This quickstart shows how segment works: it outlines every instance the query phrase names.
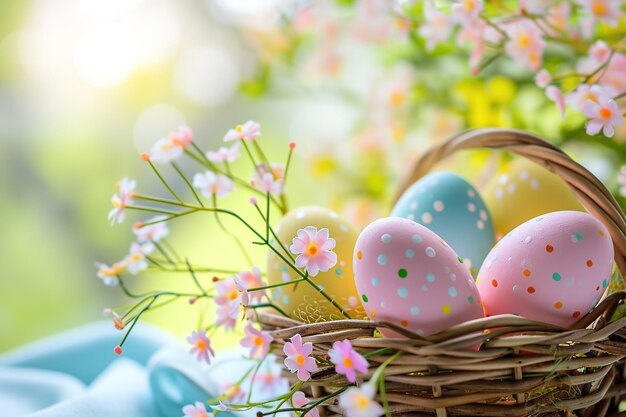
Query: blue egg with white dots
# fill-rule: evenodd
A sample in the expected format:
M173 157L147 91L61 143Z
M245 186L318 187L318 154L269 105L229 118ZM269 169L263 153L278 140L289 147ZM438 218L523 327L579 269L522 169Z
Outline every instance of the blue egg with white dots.
M494 226L488 210L483 200L473 185L459 175L449 172L435 172L420 179L407 189L392 209L390 216L407 218L425 226L437 234L474 270L478 269L495 243ZM422 240L420 236L413 236L412 241L419 245Z

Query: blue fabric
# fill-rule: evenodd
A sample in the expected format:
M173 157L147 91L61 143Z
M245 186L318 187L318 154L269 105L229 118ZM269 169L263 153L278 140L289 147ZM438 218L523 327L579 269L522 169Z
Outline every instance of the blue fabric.
M170 417L182 416L182 407L187 404L219 396L225 382L234 382L250 365L241 358L241 352L234 351L219 356L212 366L200 364L191 357L184 346L168 334L146 325L138 326L124 346L124 354L118 358L111 350L120 340L120 332L112 328L110 321L86 326L45 339L0 356L0 416L23 417L151 417L155 416ZM234 417L229 413L219 413L223 417ZM254 410L240 415L255 415Z

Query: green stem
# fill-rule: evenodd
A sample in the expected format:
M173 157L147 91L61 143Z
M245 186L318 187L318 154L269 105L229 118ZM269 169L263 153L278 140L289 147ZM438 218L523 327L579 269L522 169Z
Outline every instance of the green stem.
M165 187L169 190L173 197L182 203L182 201L174 191L156 168L152 162L152 161L149 160L147 161L155 173L161 181Z
M167 262L173 265L175 264L175 262L164 249L156 241L152 241L152 242L162 255L166 258Z
M258 304L245 306L245 308L250 308L255 310L258 308L272 308L274 309L284 316L288 318L291 318L286 312L279 307L272 303L261 303L263 304Z
M189 271L195 284L202 293L202 294L206 296L207 294L206 292L199 282L192 267L187 258L185 258L185 261Z
M189 180L180 169L175 162L170 162L173 167L184 181L193 194L196 200L199 204L200 206L204 207L204 205L202 202L195 189Z

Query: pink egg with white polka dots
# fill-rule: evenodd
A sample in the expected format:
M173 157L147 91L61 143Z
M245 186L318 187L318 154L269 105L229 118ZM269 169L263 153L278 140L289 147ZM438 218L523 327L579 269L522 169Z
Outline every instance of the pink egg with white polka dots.
M590 214L572 211L559 211L540 216L521 224L500 240L488 255L479 272L477 283L487 315L515 314L531 319L569 328L599 302L610 281L613 265L614 250L611 238L605 226Z
M371 319L392 322L420 335L433 334L462 322L483 317L480 294L468 269L448 244L426 227L408 219L396 217L375 220L362 231L355 246L353 265L355 281L359 296L367 314ZM381 328L380 332L387 337L399 337L396 332Z

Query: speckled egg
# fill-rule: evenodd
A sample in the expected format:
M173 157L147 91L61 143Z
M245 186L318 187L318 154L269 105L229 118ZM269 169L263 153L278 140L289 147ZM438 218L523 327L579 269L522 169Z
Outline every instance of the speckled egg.
M569 327L598 303L610 281L614 254L612 241L605 226L590 214L573 211L561 211L543 215L522 224L501 239L489 254L479 272L477 283L487 315L516 314L524 317L565 327Z
M309 206L295 209L285 215L275 229L276 234L285 247L289 247L298 230L312 225L318 229L328 228L330 237L336 240L336 245L333 250L337 256L337 264L326 272L321 272L311 279L320 286L344 308L354 318L365 318L364 312L357 298L357 293L353 277L352 262L352 254L358 234L354 228L336 213L329 209L321 207ZM304 281L295 285L283 286L270 290L269 295L274 303L292 317L308 323L324 320L336 320L342 318L341 313L324 298L311 286ZM280 257L270 250L267 259L267 280L270 285L300 278ZM271 238L271 243L274 248L281 250L277 242Z
M490 214L477 190L467 181L458 175L450 172L435 172L424 177L417 181L403 194L394 207L390 215L394 217L404 217L424 225L440 236L464 259L466 266L478 269L487 254L494 244L494 231Z
M517 159L506 166L505 170L499 175L493 177L482 192L484 199L493 219L496 239L500 238L519 225L544 213L567 210L585 211L575 196L561 178L539 165L526 159Z
M363 230L356 243L353 260L356 286L366 313L371 319L389 321L400 325L420 335L429 335L465 321L483 317L480 295L468 269L452 249L436 234L424 226L405 218L389 217L374 221ZM385 329L379 329L385 337L398 337L395 332Z

